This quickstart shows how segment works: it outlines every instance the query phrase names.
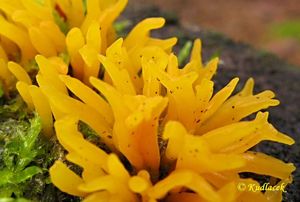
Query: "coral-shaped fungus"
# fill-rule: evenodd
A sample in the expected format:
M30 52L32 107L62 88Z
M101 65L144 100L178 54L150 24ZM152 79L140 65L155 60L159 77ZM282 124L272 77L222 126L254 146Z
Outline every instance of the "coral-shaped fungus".
M250 190L240 191L238 187L239 183L260 185L257 181L250 178L244 178L239 175L246 172L269 176L277 179L277 185L287 184L291 182L291 174L295 169L294 165L261 153L248 150L265 139L290 145L295 142L288 136L277 131L268 121L268 113L258 111L280 104L272 91L264 91L258 94L253 94L254 81L249 79L243 89L235 95L232 94L238 82L238 78L233 79L217 93L213 92L214 83L211 79L217 70L218 58L213 59L206 64L202 64L200 39L195 40L189 63L182 68L178 67L177 57L172 53L172 48L176 43L176 38L163 39L151 38L150 30L161 28L165 22L163 18L149 18L142 21L124 38L116 39L113 23L127 4L127 0L87 0L86 7L82 0L69 1L65 0L0 0L0 7L0 77L7 96L17 80L16 87L29 109L37 111L41 118L44 134L48 136L56 135L60 143L67 151L66 160L82 167L82 172L76 174L63 162L57 160L50 169L51 182L62 191L83 198L85 202L96 201L165 201L169 202L176 201L281 201L282 190L261 192L254 192ZM84 122L96 132L100 139L101 148L85 139L78 126L79 121ZM35 63L38 67L38 72L32 80L29 74ZM252 120L243 118L257 112L256 117Z

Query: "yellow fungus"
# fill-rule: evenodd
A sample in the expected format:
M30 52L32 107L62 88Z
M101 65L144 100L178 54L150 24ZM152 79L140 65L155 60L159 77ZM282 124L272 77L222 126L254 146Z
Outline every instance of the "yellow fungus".
M52 57L48 58L53 64L55 67L58 73L64 75L68 74L69 70L68 68L68 64L65 63L61 57L60 57L54 56L56 57Z
M43 20L52 20L53 18L53 16L51 12L51 5L49 1L50 0L47 0L42 3L38 3L37 1L25 0L21 0L22 3L25 8L36 17Z
M6 59L0 58L0 81L2 84L4 89L3 89L6 94L11 90L13 82L14 82L14 80L13 76L9 70L7 66L7 62L4 60Z
M113 63L107 59L103 56L100 55L98 58L99 60L103 65L110 76L114 85L118 91L125 94L136 95L135 90L128 73L125 69L120 69Z
M29 86L28 91L29 89L29 94L30 94L32 98L40 98L38 99L32 99L33 104L35 109L41 118L43 132L47 135L45 136L51 136L54 134L53 127L53 122L52 113L47 99L43 94L40 89L36 86L32 85L33 86Z
M27 105L29 108L29 109L33 110L34 108L34 106L32 98L29 92L29 85L26 83L22 81L18 81L16 84L16 88L24 101Z
M52 43L53 43L54 47L57 52L63 52L65 49L65 38L64 34L60 31L59 27L52 21L44 21L40 23L40 29L43 35L46 36L47 36L49 42Z
M59 75L58 71L52 62L43 56L41 55L37 55L35 59L39 66L41 75L44 75L47 80L48 80L49 84L53 85L59 92L67 94L67 90L65 86L61 80L59 79Z
M169 176L163 180L159 182L150 189L148 194L151 198L156 199L160 199L164 197L168 192L175 188L182 187L184 187L189 188L207 201L215 202L220 201L221 201L221 199L211 185L210 185L199 175L190 171L184 170L179 170L172 173Z
M112 124L113 120L112 112L111 108L107 102L99 95L94 91L86 86L81 82L78 80L68 76L62 76L61 74L60 78L70 90L84 102L88 105L93 108L101 114L106 119L108 123Z
M93 1L87 1L87 13L82 24L81 25L81 30L85 35L90 25L93 21L95 21L99 20L101 13L100 0L95 0Z
M0 44L0 59L3 59L6 63L8 60L8 58L6 53L2 46Z
M60 7L66 16L69 23L71 27L79 27L83 21L84 19L84 14L83 1L79 0L73 0L72 2L67 0L56 0L57 5Z
M18 64L13 62L9 62L8 64L8 68L13 75L14 73L14 76L18 79L16 80L22 81L30 85L32 84L31 78L29 76L23 67Z
M163 18L149 18L147 19L146 19L141 22L129 33L124 42L125 47L129 50L133 48L138 45L142 45L148 42L149 33L152 29L156 29L160 28L164 25L165 21ZM139 43L137 45L136 41L138 38Z
M30 27L32 28L29 28L29 36L32 43L36 50L41 54L47 57L54 56L58 53L56 51L54 45L39 28L34 27Z
M79 53L79 49L83 47L85 43L85 40L83 35L80 29L78 28L72 28L68 33L66 37L66 44L68 52L70 56L70 61L73 69L74 75L77 78L81 80L82 78L83 80L83 70L84 62L80 54Z
M29 35L23 30L15 25L11 23L6 21L2 15L0 15L0 27L1 25L0 34L6 37L17 44L21 51L22 55L22 61L24 62L29 59L31 59L35 56L34 55L36 52L32 45L30 43Z
M248 201L282 201L282 190L261 192L239 191L239 184L260 186L257 180L240 176L244 171L281 180L275 186L283 186L292 182L292 173L295 169L294 165L259 152L248 150L263 141L273 141L289 145L294 144L294 140L287 135L280 132L268 121L268 112L259 112L280 103L273 92L267 90L257 94L253 94L254 80L250 78L241 91L232 96L239 79L234 78L218 92L214 92L214 83L212 79L216 72L219 60L215 58L207 62L202 62L201 51L201 41L196 39L191 53L190 60L183 68L179 67L178 60L172 49L178 39L174 37L163 39L151 37L151 31L162 27L166 20L162 18L148 18L139 23L123 38L117 39L113 24L127 4L127 0L87 0L85 14L83 0L46 0L42 1L22 0L0 0L0 80L7 97L12 94L17 79L16 88L31 113L34 109L41 117L43 133L48 136L55 134L59 142L66 151L65 160L82 167L82 173L76 174L66 166L66 162L56 161L49 170L52 183L62 191L80 198L87 202L113 201L118 202L150 202L165 201L169 202L182 201L186 202L205 201L217 202ZM87 124L98 135L101 148L88 140L80 130L79 122ZM253 120L244 119L253 114L257 114ZM32 64L37 64L38 73L34 75L35 71ZM62 22L58 23L56 17L60 17Z
M51 167L49 171L51 176L51 181L56 184L58 184L61 190L69 194L71 194L77 196L85 196L86 194L78 189L78 185L83 183L83 180L79 177L73 172L67 168L67 166L63 163L59 161L56 161L54 165ZM55 173L55 175L51 175L51 173Z
M32 15L29 11L25 10L18 10L14 12L13 11L12 19L16 22L20 23L27 28L34 26L37 26L39 22L38 23L38 19Z

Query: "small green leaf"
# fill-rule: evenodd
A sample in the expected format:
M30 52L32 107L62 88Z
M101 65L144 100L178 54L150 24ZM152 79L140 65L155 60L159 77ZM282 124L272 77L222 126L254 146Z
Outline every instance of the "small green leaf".
M30 127L25 136L24 138L24 135L20 135L20 136L22 139L22 144L20 144L19 160L18 161L17 170L21 170L25 168L36 156L37 155L37 151L33 148L41 131L42 128L41 123L40 117L36 115L33 119L30 120Z
M65 64L69 65L70 61L70 57L68 53L67 52L63 52L59 54L59 57L63 59L62 60L66 63Z
M2 169L4 170L0 170L0 177L1 175L0 180L0 187L9 183L11 183L11 179L13 178L13 172L10 170L6 168Z
M30 166L32 167L28 167L14 175L13 179L13 183L17 184L25 181L31 178L35 175L39 173L42 173L42 169L36 166Z
M30 162L34 160L34 159L37 155L37 151L35 150L31 150L33 151L29 151L22 153L21 153L20 157L17 163L16 170L16 171L20 171L24 169Z
M179 66L183 65L183 64L190 54L192 46L192 42L191 41L187 41L184 45L182 49L180 51L178 55L178 60Z
M26 140L24 142L24 149L25 147L27 151L31 150L33 146L37 139L37 138L41 131L42 127L40 117L36 115L33 119L30 120L30 128L26 136Z
M31 201L23 198L13 199L15 198L0 198L0 202L29 202Z
M115 22L113 26L117 34L117 35L121 36L125 33L123 32L133 23L129 20L124 20L116 22Z
M85 16L87 12L87 0L83 0L83 9Z
M15 185L6 185L4 186L0 186L0 198L6 198L11 196L13 192L17 190L16 189Z
M221 50L218 49L211 54L213 55L211 55L209 60L211 60L217 57L220 57L221 55Z
M65 21L64 20L55 9L53 12L54 22L55 20L55 22L59 27L61 31L65 34L67 34L69 29L69 26L67 22Z

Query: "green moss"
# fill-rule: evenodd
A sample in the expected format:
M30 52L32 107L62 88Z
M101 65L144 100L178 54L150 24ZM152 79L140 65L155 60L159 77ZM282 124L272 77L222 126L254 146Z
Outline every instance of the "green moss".
M41 128L41 122L39 116L28 111L23 101L18 97L17 97L8 101L4 99L2 105L0 103L0 187L0 201L26 201L22 198L27 198L33 201L46 201L42 199L46 197L46 196L65 197L66 194L62 194L59 190L55 189L51 183L49 176L48 170L55 160L64 158L64 151L58 143L55 137L51 139L46 138L42 135Z
M10 119L1 124L0 130L2 147L1 157L2 165L0 171L0 185L1 189L0 193L0 197L9 197L13 195L22 196L22 190L23 186L18 186L30 179L35 175L43 172L41 168L35 165L30 165L40 153L42 148L37 147L36 142L41 130L41 122L38 116L34 116L29 122L21 121L14 121Z
M15 199L13 198L2 198L1 197L0 202L31 202L29 200L22 198Z
M21 96L18 96L13 99L11 99L7 100L3 97L0 98L1 105L0 106L0 121L3 121L9 118L13 118L19 120L24 119L25 115L26 117L27 111L25 104L20 97Z

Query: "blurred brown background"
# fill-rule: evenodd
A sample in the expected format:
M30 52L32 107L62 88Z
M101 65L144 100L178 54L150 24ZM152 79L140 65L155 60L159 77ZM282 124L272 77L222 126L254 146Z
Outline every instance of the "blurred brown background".
M300 65L300 0L129 0L130 3L153 4L165 11L171 11L178 15L183 26L187 26L191 27L197 25L203 28L221 32L237 41L242 41L253 45L258 48L264 49L272 52L289 61L290 63Z

